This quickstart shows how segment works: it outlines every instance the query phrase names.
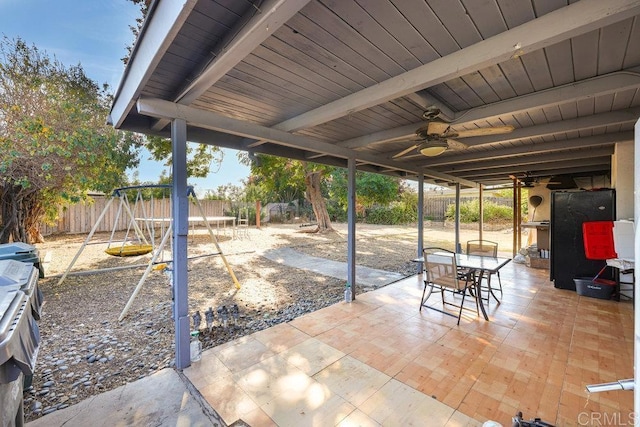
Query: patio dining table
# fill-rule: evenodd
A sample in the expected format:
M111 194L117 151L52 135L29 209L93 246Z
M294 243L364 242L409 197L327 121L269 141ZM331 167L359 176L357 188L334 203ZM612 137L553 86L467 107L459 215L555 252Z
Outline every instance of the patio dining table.
M484 318L488 321L489 319L480 293L482 280L485 274L491 274L495 273L512 260L510 258L494 257L455 253L456 263L457 267L469 270L477 273L474 285L477 299ZM424 257L420 257L413 260L414 261L424 265ZM499 303L499 300L495 296L490 286L489 287L489 292Z

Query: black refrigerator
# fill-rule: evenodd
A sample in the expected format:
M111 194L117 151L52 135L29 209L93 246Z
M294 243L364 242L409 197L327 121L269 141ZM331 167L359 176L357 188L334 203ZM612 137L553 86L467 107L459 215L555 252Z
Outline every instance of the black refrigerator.
M615 190L611 189L604 190L584 191L555 191L551 193L550 244L550 277L556 288L575 290L574 278L581 277L594 277L606 263L602 260L588 260L585 255L582 227L583 222L594 221L615 221Z

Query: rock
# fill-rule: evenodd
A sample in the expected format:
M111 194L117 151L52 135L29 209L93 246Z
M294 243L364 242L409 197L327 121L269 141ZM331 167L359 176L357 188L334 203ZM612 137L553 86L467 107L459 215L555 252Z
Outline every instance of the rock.
M55 407L48 407L48 408L43 410L42 413L43 415L47 415L48 414L56 411L58 409Z
M48 381L44 383L43 383L42 387L44 388L48 388L54 385L54 381L50 380L51 381Z
M36 401L33 402L31 406L31 410L35 412L36 411L40 411L42 408L42 404L41 402L36 400Z

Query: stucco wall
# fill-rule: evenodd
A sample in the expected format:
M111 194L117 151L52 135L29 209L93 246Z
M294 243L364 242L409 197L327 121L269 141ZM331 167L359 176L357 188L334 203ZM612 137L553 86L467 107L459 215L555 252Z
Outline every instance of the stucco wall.
M634 219L634 145L632 141L628 142L620 143L616 144L614 154L612 160L612 185L616 190L616 207L617 219Z

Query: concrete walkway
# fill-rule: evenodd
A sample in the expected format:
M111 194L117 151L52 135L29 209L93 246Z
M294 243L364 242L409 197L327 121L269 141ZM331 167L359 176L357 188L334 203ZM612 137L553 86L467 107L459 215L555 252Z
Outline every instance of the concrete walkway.
M347 263L335 261L308 255L287 247L266 250L261 255L268 259L288 266L311 271L326 276L346 280L347 276ZM362 266L356 266L356 284L365 288L372 288L376 289L380 287L404 278L403 274L380 270Z
M80 426L201 426L221 426L225 424L185 377L172 369L166 368L150 376L84 400L77 404L39 418L26 424L31 427Z

